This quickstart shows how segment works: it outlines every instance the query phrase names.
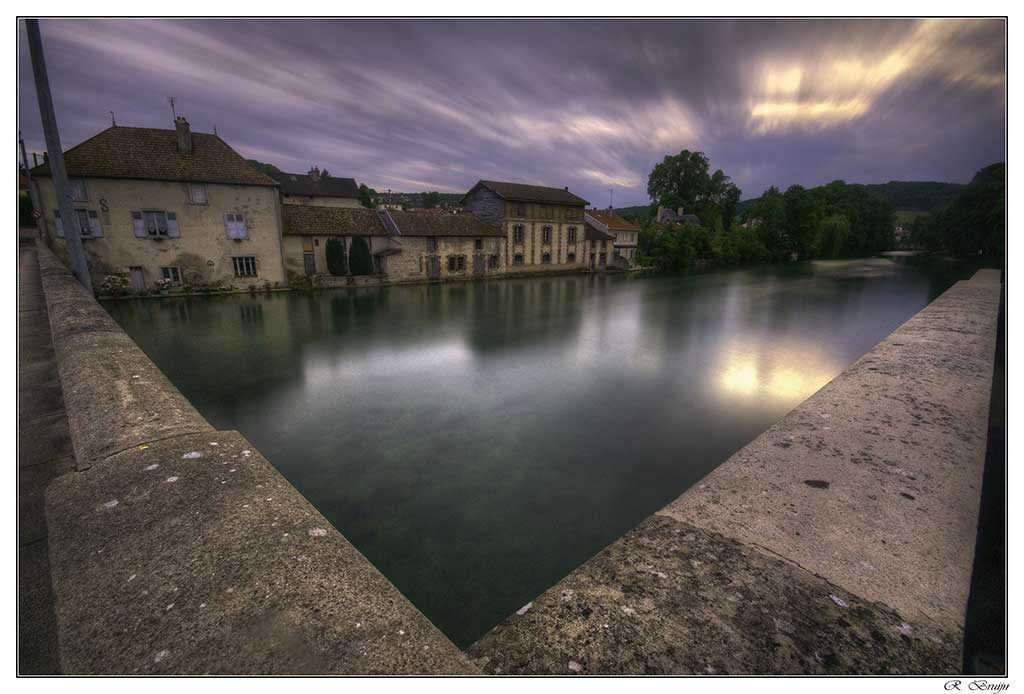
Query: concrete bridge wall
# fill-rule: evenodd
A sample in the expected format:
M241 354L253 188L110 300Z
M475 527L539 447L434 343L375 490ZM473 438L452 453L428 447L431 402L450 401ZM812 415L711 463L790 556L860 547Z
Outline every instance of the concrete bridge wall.
M214 430L50 252L40 244L39 263L77 469L53 480L45 493L61 669L65 674L252 673L475 673L476 668L337 531L238 432Z
M668 506L656 513L483 637L468 650L484 670L493 673L947 673L960 671L964 618L971 577L984 458L1000 296L999 272L982 270L971 280L956 284L844 372Z

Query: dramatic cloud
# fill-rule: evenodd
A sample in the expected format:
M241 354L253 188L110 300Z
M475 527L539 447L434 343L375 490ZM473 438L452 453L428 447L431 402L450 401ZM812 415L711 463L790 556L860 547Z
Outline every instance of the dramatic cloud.
M816 185L837 178L866 182L905 179L966 181L980 167L1004 157L1005 27L999 20L752 20L608 21L374 20L324 21L42 20L41 25L63 142L70 147L109 125L112 110L119 124L171 128L169 95L198 131L216 131L242 154L297 172L315 164L380 189L463 191L483 177L569 187L596 204L606 205L613 187L616 205L646 203L646 176L657 161L684 148L702 150L743 188L745 197L757 195L770 185ZM20 124L30 151L44 150L27 49L21 41Z

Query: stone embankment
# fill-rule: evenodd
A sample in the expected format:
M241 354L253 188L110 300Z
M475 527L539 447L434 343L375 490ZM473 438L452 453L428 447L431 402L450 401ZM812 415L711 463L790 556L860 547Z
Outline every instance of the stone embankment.
M469 649L478 666L491 673L958 673L979 506L1001 289L998 271L984 271L955 285L827 385L668 506L646 520L506 620Z
M241 434L214 430L47 248L39 245L39 264L76 467L50 482L44 495L61 670L67 674L249 673L422 674L479 672L468 659L381 575Z

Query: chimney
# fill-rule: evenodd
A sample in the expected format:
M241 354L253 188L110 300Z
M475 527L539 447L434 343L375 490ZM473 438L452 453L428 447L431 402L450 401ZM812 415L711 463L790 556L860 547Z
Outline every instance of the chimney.
M680 217L682 217L684 213L684 208L682 207L678 207L676 211L677 215Z
M565 185L564 189L567 193L569 191L568 186L566 186Z
M308 174L313 181L317 183L320 179L321 173L318 166L313 166L308 172Z
M180 153L187 154L192 153L192 143L189 123L184 116L177 116L175 119L175 126L177 138L177 146Z

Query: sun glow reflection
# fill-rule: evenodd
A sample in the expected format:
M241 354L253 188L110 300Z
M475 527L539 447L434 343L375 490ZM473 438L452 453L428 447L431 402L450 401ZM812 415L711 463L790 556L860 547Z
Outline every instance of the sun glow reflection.
M813 355L794 353L790 363L762 363L745 353L736 353L715 371L714 382L720 391L730 396L747 398L755 396L795 403L808 397L829 382L841 369Z

